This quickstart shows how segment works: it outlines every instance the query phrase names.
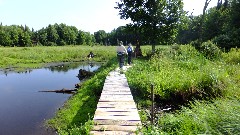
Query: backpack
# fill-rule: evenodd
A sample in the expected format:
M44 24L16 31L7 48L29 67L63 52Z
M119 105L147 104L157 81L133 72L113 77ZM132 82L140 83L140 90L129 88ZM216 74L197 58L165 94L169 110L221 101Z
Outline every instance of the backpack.
M132 52L132 48L129 46L127 49L128 54L129 53Z

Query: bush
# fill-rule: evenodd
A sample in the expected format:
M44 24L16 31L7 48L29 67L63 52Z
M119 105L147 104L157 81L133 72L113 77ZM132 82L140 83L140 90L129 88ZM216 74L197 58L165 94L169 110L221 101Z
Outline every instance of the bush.
M198 40L194 40L196 41L193 41L189 44L192 45L194 47L196 48L194 49L200 50L201 42Z
M203 42L200 47L200 50L205 56L206 57L209 59L212 59L220 57L222 52L221 51L218 47L216 47L218 46L210 41L206 41L208 42Z
M232 42L231 38L227 35L221 35L217 36L212 40L214 44L215 43L218 47L223 48L227 50L229 50L232 46Z
M53 42L49 42L48 41L47 46L56 46L57 44Z
M60 47L61 46L67 45L66 44L66 42L62 40L59 42Z

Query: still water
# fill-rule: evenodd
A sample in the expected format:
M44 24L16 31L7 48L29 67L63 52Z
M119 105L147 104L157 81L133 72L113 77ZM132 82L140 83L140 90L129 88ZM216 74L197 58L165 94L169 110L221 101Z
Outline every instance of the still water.
M97 70L101 65L96 63L89 65L89 63L60 63L62 64L57 66L54 64L46 68L37 69L31 70L24 72L19 73L6 71L0 71L0 135L33 135L54 134L53 132L47 131L43 126L46 119L53 117L57 109L61 107L64 103L71 95L67 94L48 92L38 92L45 90L59 90L64 88L69 89L74 89L74 85L81 81L76 77L80 69L84 69L88 71L93 71Z

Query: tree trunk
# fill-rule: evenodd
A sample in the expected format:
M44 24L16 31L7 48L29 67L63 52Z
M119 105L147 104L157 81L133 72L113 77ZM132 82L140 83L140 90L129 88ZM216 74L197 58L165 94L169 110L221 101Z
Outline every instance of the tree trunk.
M200 37L199 38L201 44L203 41L203 23L205 19L206 10L208 6L211 1L212 0L206 0L205 3L203 10L202 19L201 17L200 26L199 35Z

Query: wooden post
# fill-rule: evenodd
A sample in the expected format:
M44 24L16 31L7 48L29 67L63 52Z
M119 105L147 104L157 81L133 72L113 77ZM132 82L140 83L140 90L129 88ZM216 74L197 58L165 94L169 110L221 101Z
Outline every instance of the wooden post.
M152 101L151 112L151 123L153 126L154 122L154 86L155 85L151 84L151 97Z

